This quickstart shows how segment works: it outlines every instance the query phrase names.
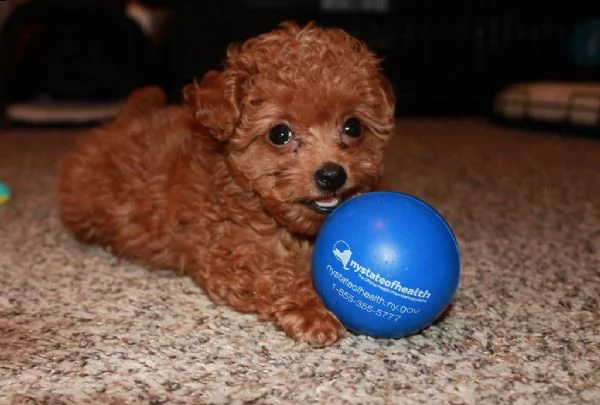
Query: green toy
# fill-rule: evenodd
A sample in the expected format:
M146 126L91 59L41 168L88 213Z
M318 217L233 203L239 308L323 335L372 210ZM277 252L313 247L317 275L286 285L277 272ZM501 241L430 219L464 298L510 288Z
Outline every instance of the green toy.
M12 194L10 188L4 183L0 181L0 204L4 204L8 202L10 199Z

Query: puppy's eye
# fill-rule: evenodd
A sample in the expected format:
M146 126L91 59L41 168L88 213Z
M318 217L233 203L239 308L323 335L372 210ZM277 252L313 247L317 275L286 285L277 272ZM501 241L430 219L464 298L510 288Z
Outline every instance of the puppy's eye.
M288 126L283 124L279 124L272 128L269 133L268 136L269 141L275 145L280 146L288 144L293 138L293 132Z
M344 134L352 138L357 138L361 136L362 132L362 126L358 118L352 117L346 120L344 124L343 129Z

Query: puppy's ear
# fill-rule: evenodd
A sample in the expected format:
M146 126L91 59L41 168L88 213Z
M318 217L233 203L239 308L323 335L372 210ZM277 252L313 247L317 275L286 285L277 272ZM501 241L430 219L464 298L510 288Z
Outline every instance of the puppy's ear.
M199 84L195 82L184 87L183 93L185 102L189 105L198 123L210 131L218 141L225 141L230 138L239 119L240 114L237 97L238 89L236 76L232 70L226 70L222 72L214 71L208 72Z
M379 78L380 83L384 98L384 105L389 114L394 115L395 111L395 107L396 99L395 92L394 88L392 84L383 73L380 73Z

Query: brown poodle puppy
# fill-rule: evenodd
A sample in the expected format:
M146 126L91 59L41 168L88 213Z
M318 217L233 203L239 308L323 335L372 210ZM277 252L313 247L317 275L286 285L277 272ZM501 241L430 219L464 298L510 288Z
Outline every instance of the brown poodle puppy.
M81 241L106 246L112 253L156 269L171 268L190 275L216 304L230 305L242 312L257 312L262 320L271 320L293 338L318 346L333 344L344 332L338 320L327 310L313 288L311 276L312 241L329 213L345 199L373 189L380 176L383 150L394 128L394 98L390 85L379 69L379 60L361 43L341 30L284 23L281 28L229 48L224 71L210 71L199 84L185 86L183 106L166 106L164 94L155 87L133 93L119 117L84 137L63 165L60 182L61 217L66 227Z

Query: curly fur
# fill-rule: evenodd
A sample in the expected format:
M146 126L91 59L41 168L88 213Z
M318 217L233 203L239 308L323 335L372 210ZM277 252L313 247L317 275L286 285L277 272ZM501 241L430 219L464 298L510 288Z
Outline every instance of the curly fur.
M82 242L100 244L114 254L156 269L169 268L190 275L217 304L229 305L242 312L257 312L262 320L270 320L292 337L319 347L334 343L344 331L337 319L325 308L313 288L310 272L312 241L326 217L305 205L328 194L315 185L315 172L329 161L344 167L348 180L334 195L344 198L374 189L380 177L383 149L393 131L394 100L390 85L379 69L379 61L364 45L341 30L320 28L312 24L303 27L287 22L278 29L229 48L225 69L207 73L201 82L184 87L184 105L168 106L159 88L146 88L133 93L118 118L84 136L62 166L60 185L61 218L65 226ZM271 127L284 123L295 133L292 141L282 146L273 145L267 137ZM347 117L357 117L364 127L359 139L348 138L342 128Z

